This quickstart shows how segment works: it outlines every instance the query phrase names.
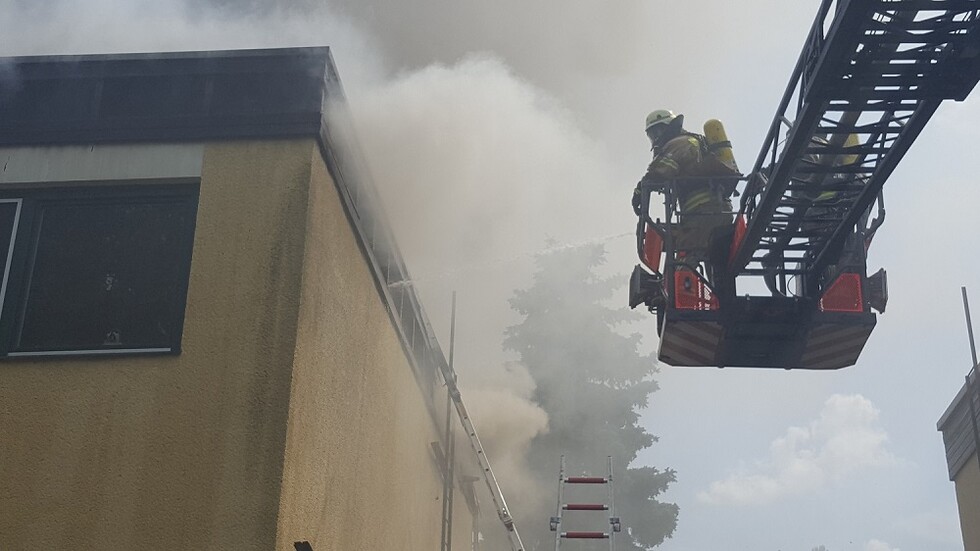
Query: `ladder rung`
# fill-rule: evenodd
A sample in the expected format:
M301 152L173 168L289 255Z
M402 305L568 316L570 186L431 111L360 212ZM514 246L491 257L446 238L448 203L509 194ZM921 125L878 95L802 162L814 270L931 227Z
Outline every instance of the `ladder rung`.
M604 477L576 476L578 477L567 477L565 480L566 483L575 484L605 484L608 480Z
M563 505L563 510L584 510L599 511L608 510L608 506L605 504L579 503L570 503Z
M604 532L580 531L570 531L568 532L561 532L561 537L568 539L605 539L609 538L609 534Z

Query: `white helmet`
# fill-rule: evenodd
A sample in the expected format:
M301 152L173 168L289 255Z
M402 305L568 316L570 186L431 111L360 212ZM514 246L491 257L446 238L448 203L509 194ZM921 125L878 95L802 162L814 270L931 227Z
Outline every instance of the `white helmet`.
M664 125L668 125L677 118L676 114L670 110L660 109L652 112L646 117L645 130L648 131L653 127L663 124Z

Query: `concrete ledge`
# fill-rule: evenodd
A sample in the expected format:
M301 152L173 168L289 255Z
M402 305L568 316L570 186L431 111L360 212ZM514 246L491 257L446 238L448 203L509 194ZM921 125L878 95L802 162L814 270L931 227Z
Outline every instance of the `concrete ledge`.
M180 144L142 144L0 148L0 186L20 184L101 181L180 179L199 179L201 174L204 146L199 143Z

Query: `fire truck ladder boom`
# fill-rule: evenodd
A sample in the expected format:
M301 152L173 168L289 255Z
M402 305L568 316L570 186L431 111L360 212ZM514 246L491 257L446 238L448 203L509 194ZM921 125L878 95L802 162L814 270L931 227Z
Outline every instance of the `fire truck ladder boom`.
M739 211L748 220L745 235L729 260L733 274L762 275L775 269L784 274L814 276L834 263L850 233L879 197L884 183L943 100L964 100L980 78L980 0L823 0L752 173L754 177L743 196ZM820 208L816 217L810 208L818 196L832 192L831 208ZM847 158L846 164L832 161Z

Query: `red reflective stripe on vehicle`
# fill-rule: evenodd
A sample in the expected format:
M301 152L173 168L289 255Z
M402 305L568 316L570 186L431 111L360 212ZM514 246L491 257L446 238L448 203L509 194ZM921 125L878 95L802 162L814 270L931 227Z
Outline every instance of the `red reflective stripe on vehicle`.
M657 358L673 366L711 366L716 365L715 358L723 331L720 325L714 322L689 322L667 321L664 326Z
M801 359L801 366L808 369L835 369L852 365L856 362L858 357L873 329L873 325L828 324L811 332Z

